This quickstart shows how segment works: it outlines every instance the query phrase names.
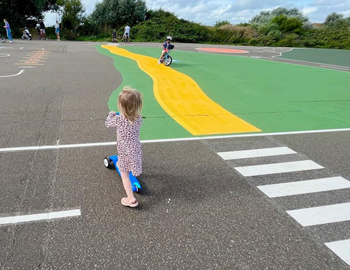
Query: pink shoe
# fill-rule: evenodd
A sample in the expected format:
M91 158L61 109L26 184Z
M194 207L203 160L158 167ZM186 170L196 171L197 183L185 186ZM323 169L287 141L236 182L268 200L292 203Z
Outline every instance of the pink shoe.
M133 201L129 203L125 201L128 199L125 197L124 196L121 200L121 204L124 206L134 208L138 206L139 204L137 200L136 199Z

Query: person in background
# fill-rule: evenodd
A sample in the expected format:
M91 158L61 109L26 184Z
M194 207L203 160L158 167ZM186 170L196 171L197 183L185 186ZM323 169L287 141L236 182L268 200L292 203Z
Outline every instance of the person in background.
M124 40L124 42L129 42L130 44L130 26L127 25L124 30L124 36L123 34Z
M60 41L60 26L58 21L56 19L55 29L55 33L57 37L57 41Z
M40 28L40 24L39 21L36 25L36 27L35 27L37 31L37 38L40 39L41 39L41 35L40 31L41 33Z
M41 19L40 21L40 29L41 39L45 39L46 40L45 25L43 21Z
M6 30L8 39L9 39L11 44L13 41L11 33L10 25L6 19L3 19L3 22L6 24L3 26Z
M117 42L116 31L117 30L113 29L112 36L112 43L115 42Z

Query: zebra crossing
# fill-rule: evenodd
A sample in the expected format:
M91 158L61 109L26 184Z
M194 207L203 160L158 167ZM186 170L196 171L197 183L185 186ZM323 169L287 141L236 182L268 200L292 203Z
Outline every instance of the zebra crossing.
M325 173L324 177L319 177L324 172L318 170L327 169L289 148L284 146L271 147L233 151L216 152L220 157L227 162L236 162L231 166L248 180L253 177L255 181L250 181L254 185L269 198L276 199L314 194L321 192L338 192L342 190L350 189L350 181L340 176L330 176ZM297 209L284 209L288 215L296 221L304 228L308 228L311 226L318 226L326 224L345 222L350 222L350 197L349 202L332 204L323 204L316 206ZM350 239L338 239L335 241L323 243L346 263L350 266ZM279 183L256 185L259 181L259 177L266 180L266 176L272 176L277 174L289 175L286 177L281 177L283 181ZM316 179L300 179L300 175L293 180L293 173L306 172L310 172L317 171ZM271 157L275 157L279 161L286 161L281 158L287 155L293 159L294 156L301 160L282 162L275 162L271 163ZM257 164L253 161L259 161Z

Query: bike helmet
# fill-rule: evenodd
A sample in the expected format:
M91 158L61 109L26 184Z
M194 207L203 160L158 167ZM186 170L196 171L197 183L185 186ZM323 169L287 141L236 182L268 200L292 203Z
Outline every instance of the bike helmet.
M171 36L167 36L167 40L172 40L172 37Z

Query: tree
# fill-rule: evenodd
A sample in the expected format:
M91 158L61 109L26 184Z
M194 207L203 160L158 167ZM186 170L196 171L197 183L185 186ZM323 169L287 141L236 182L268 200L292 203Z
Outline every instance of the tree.
M25 0L27 1L21 0L0 0L0 16L1 20L5 18L9 21L14 32L19 32L19 28L26 26L30 26L30 19L35 20L43 18L43 12L53 10L57 10L58 5L56 0ZM32 22L32 26L34 26L34 22Z
M116 28L128 24L131 26L135 25L140 22L145 20L147 10L145 0L104 0L97 4L94 11L91 15L91 21L93 21L102 29L108 30L111 28Z
M328 15L324 23L324 25L328 27L340 29L341 28L349 28L350 26L350 17L346 18L344 18L344 15L336 13L331 13L333 14Z
M223 21L217 21L214 26L215 28L219 28L219 27L224 25L228 25L231 23L229 21L225 20Z
M62 28L64 28L73 31L82 23L84 17L83 14L85 11L82 4L80 0L60 0L59 2L62 6L63 10L62 15Z
M262 11L257 15L251 19L250 23L254 25L262 25L260 24L270 23L275 17L279 16L284 15L288 18L295 18L299 20L304 24L308 24L308 18L305 17L299 10L295 8L291 9L287 10L289 9L279 7L271 11Z
M336 24L338 22L343 20L344 15L342 14L335 13L331 13L331 14L327 16L325 21L324 24L324 25L328 26L332 26Z
M296 18L289 18L285 15L282 14L272 19L271 23L277 24L280 31L284 33L289 32L297 33L301 33L302 29L302 25L303 25L302 21Z

